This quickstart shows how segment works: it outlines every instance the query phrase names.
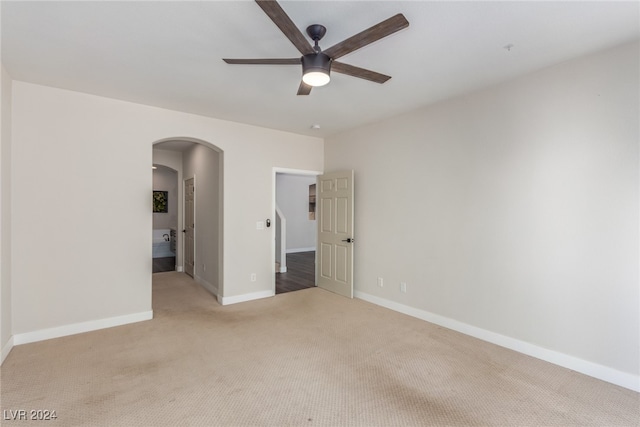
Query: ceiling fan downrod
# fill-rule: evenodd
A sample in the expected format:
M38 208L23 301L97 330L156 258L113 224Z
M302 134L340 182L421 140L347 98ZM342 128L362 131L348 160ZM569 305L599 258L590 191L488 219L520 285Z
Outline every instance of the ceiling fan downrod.
M319 46L318 42L323 38L326 33L326 28L322 25L318 24L314 24L307 27L307 33L311 39L316 43L313 48L316 53L320 53L321 49Z

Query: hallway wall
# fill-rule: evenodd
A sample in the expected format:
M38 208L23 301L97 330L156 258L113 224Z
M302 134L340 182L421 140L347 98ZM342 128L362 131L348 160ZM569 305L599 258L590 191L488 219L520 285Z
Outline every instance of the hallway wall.
M0 183L1 187L0 202L0 347L1 351L0 364L11 349L13 316L12 301L12 287L11 283L12 271L12 211L11 207L12 187L12 162L11 158L12 138L12 78L1 65L0 70L0 170Z
M220 193L219 187L222 179L222 154L211 148L200 144L196 144L183 153L183 169L184 179L195 177L195 254L194 277L203 284L215 295L222 291L219 287L222 278L218 274L222 272L221 265L222 257L221 248L222 236L219 229L221 221L222 206L219 199Z

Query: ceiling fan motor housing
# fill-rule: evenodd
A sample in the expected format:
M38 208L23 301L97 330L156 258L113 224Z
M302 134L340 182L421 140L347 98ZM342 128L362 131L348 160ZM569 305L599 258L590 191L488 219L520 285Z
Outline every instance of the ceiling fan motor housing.
M302 56L303 73L316 72L320 72L324 73L329 74L331 66L331 58L325 54L321 52Z

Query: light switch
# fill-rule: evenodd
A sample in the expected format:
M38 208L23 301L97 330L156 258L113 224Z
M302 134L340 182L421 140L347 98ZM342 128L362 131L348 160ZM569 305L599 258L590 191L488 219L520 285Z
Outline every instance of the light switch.
M259 221L257 222L256 223L256 229L259 230L264 230L265 226L264 221Z

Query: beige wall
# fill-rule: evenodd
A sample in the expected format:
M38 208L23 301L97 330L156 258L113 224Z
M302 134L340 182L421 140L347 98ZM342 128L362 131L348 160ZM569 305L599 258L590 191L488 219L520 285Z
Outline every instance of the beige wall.
M272 216L273 167L323 170L323 140L208 118L21 82L13 82L13 241L13 335L77 323L151 311L151 243L152 213L149 207L149 195L152 190L152 144L163 139L195 138L215 145L224 152L224 235L234 237L224 241L224 298L272 293L272 229L256 230L256 222ZM257 281L250 281L250 273L256 273Z
M0 90L1 105L0 118L1 141L0 150L0 179L1 183L0 204L0 325L0 348L2 352L0 360L4 360L10 349L10 344L12 325L12 311L11 274L12 266L11 248L12 242L11 215L11 120L12 86L11 78L3 66L1 67Z
M223 170L221 166L222 154L212 148L201 144L196 144L183 154L183 173L184 179L195 178L195 254L194 277L199 281L204 284L206 288L216 295L224 293L220 286L222 277L218 274L222 272L221 267L222 260L220 246L223 238L221 216L220 186Z
M396 307L403 307L491 337L508 337L509 342L596 370L601 368L636 389L640 372L639 263L639 170L638 43L554 66L501 85L326 139L325 144L325 170L354 169L356 182L355 287L357 294ZM400 293L399 282L407 282L407 293ZM384 278L384 287L377 287L377 277Z

